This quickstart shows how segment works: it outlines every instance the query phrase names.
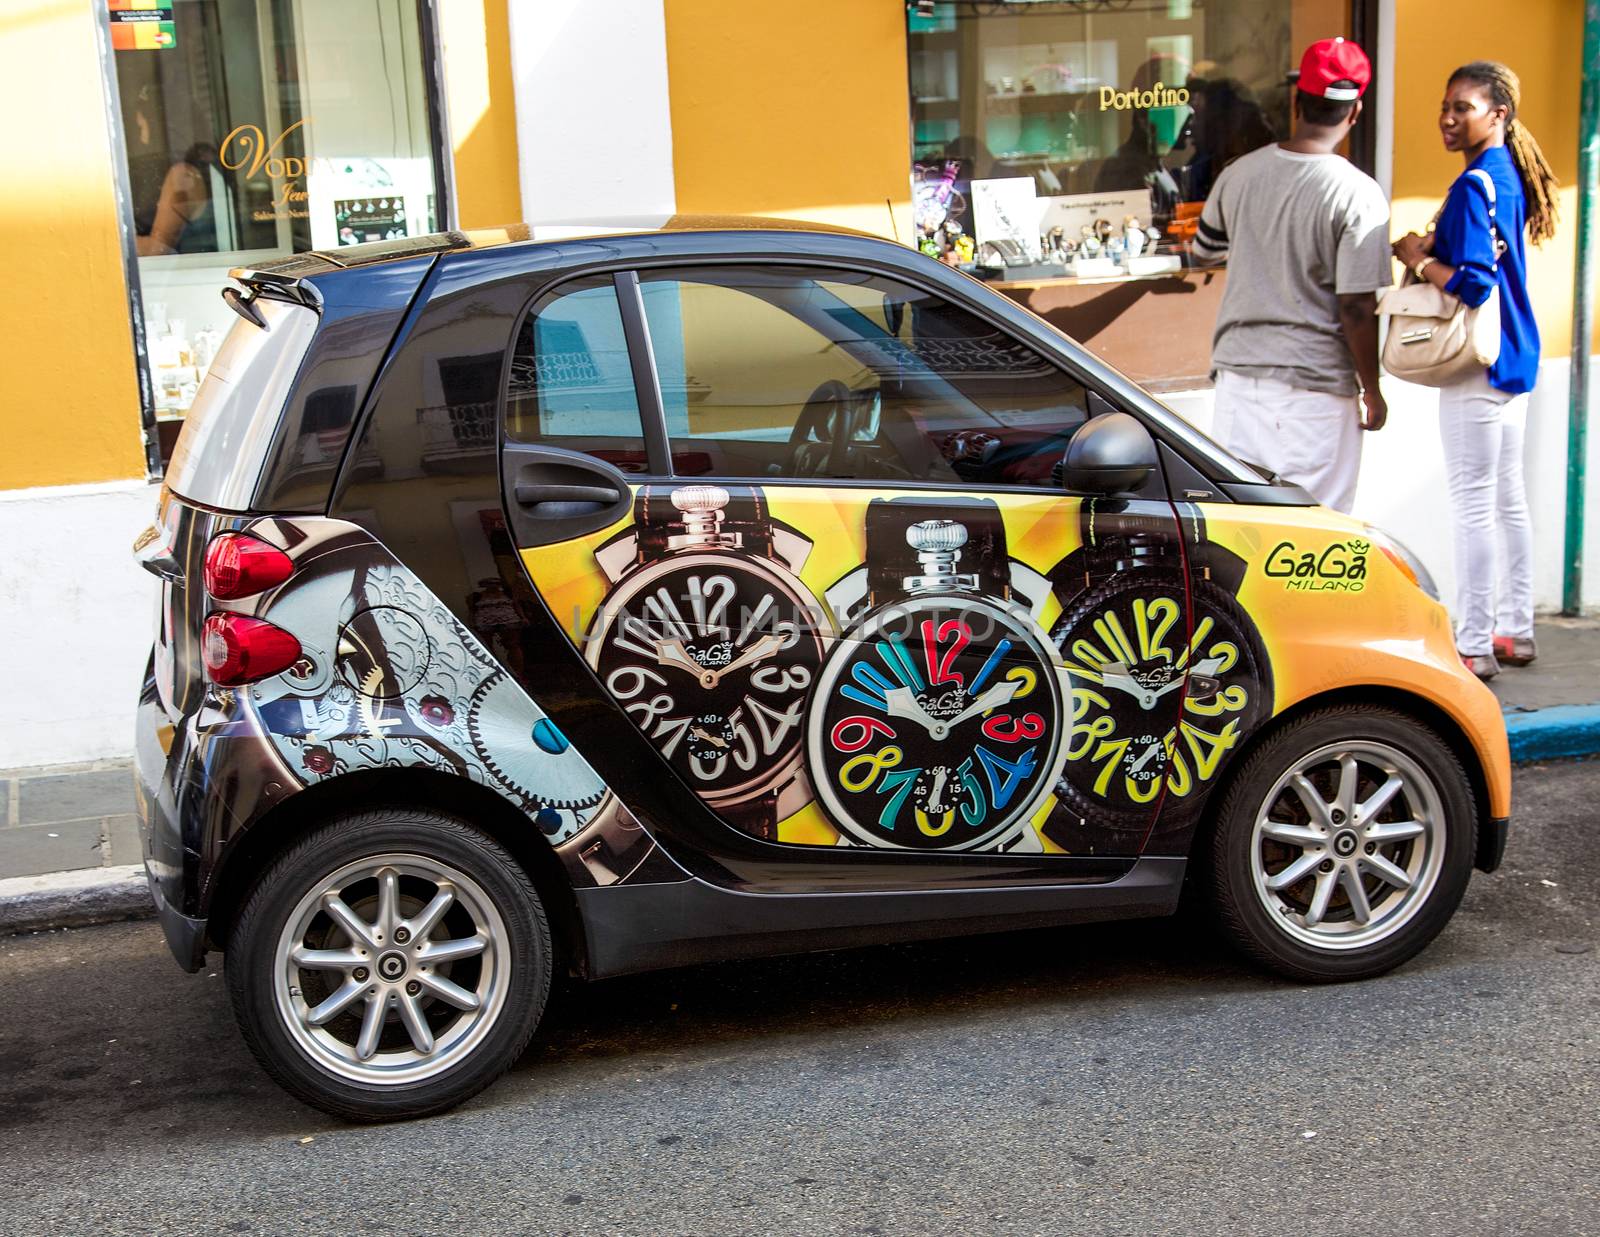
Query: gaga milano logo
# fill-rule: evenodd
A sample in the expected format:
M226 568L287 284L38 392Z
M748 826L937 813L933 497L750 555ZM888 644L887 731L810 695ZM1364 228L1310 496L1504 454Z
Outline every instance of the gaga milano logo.
M1366 540L1354 538L1334 543L1321 550L1301 550L1288 540L1280 541L1268 554L1263 569L1265 575L1282 581L1288 591L1357 593L1364 590L1367 573L1367 560L1372 544Z

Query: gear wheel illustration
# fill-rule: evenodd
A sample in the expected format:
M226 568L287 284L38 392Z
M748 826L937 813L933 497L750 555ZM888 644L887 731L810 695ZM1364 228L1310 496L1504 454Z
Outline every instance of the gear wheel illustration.
M495 778L538 807L579 812L598 805L606 793L605 785L579 754L561 743L559 753L548 749L558 746L549 738L560 734L519 686L503 673L485 680L475 691L468 706L467 730L477 757Z

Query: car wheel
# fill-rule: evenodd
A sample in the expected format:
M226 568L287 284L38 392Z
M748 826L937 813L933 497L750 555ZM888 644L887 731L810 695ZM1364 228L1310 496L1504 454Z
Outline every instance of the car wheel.
M516 1060L529 1041L545 1005L552 971L551 939L545 912L525 873L498 845L456 819L421 811L392 808L345 817L317 830L276 859L253 889L228 941L226 973L236 1016L249 1045L268 1073L300 1100L351 1121L405 1119L443 1112L486 1087Z
M1437 735L1415 719L1384 707L1340 706L1309 714L1267 737L1240 768L1221 802L1210 857L1212 894L1223 931L1244 953L1272 970L1300 981L1331 981L1376 976L1413 957L1441 931L1465 892L1475 851L1476 815L1472 787L1458 759Z

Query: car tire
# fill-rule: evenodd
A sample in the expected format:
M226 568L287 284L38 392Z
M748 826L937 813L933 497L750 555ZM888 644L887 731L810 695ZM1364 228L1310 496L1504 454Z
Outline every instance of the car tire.
M1472 785L1458 758L1436 733L1415 718L1388 708L1351 705L1317 710L1268 735L1237 770L1220 802L1208 854L1210 894L1223 935L1248 957L1285 977L1304 982L1342 981L1377 976L1412 958L1437 936L1457 908L1470 877L1475 849L1477 813Z
M352 1122L408 1119L441 1113L486 1088L520 1056L537 1026L549 992L553 960L549 922L529 877L499 845L460 820L427 811L397 808L348 815L320 827L277 857L252 888L228 941L225 972L236 1017L249 1047L269 1074L297 1099Z

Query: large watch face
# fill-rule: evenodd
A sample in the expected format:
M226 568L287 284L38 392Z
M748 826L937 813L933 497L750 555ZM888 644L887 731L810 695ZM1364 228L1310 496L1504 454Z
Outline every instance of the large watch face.
M1235 601L1210 585L1192 634L1184 623L1181 581L1130 580L1092 591L1063 616L1053 635L1074 686L1072 715L1066 745L1063 782L1074 802L1104 819L1151 819L1165 786L1170 796L1165 813L1211 781L1226 756L1253 727L1262 707L1257 640ZM1179 709L1187 673L1188 689Z
M767 793L799 759L805 705L822 657L818 610L806 604L782 575L760 560L715 553L680 554L629 576L606 601L587 657L604 685L677 772L700 794L721 806Z
M831 819L849 837L866 845L925 850L969 850L1002 840L1023 827L1052 783L1060 731L1060 673L1025 617L1017 618L987 601L929 597L906 600L876 613L835 646L819 680L807 739L812 782Z

